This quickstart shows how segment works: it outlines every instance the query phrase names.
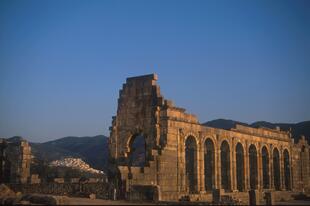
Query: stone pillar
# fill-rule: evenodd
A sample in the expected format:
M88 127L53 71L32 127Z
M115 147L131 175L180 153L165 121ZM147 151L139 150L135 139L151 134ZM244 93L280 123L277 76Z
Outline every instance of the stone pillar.
M274 190L273 171L273 147L270 143L269 161L269 177L270 189Z
M257 155L258 171L258 188L256 189L261 190L263 187L263 179L262 164L262 160L261 145L260 143L258 144Z
M231 181L232 191L236 191L237 189L237 180L236 173L237 175L236 159L235 144L236 146L235 142L235 138L232 139L231 150L231 169L232 167L231 171L232 171L231 177Z
M245 157L244 161L245 175L244 182L245 180L245 191L249 191L250 189L250 181L249 179L250 175L249 171L250 173L249 168L249 155L248 146L248 142L247 140L245 145L244 152L244 159Z
M284 158L282 146L279 152L280 153L279 156L280 154L279 160L280 158L280 190L285 190L284 175Z
M204 185L205 180L204 167L204 146L203 142L201 142L200 147L200 152L198 153L200 157L199 163L200 165L199 169L200 167L200 186L199 191L201 192L205 192L205 183Z
M291 147L290 149L289 157L290 163L290 169L289 167L290 171L290 190L293 190L294 186L293 175L292 169L293 161L293 151Z
M216 160L215 164L216 162L216 169L217 171L215 173L217 178L216 179L216 189L220 189L222 188L221 185L221 165L220 150L220 146L219 144L215 151L216 155L215 155Z
M196 173L197 171L196 175L197 181L196 181L197 183L196 188L195 186L197 192L199 192L200 188L200 165L201 167L200 162L200 145L198 141L197 143L197 149L196 154L197 152L196 156L197 154L197 161L196 159L197 164L197 168Z

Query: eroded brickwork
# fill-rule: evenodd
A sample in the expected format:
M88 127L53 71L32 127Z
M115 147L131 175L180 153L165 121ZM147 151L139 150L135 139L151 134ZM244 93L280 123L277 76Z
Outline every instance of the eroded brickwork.
M32 155L31 154L31 148L27 141L18 137L8 139L0 139L0 182L9 183L23 183L21 184L27 183L30 176L30 167Z
M186 113L185 109L176 107L172 102L164 99L160 93L159 87L156 83L157 75L150 75L128 78L120 92L118 103L117 115L113 118L109 145L110 155L120 172L122 181L128 198L137 196L136 192L145 193L140 196L160 200L177 200L186 194L203 199L209 197L212 190L219 189L227 194L240 194L253 189L260 191L270 190L275 191L306 191L310 189L309 146L303 137L298 143L294 143L290 133L277 129L255 128L238 125L230 130L207 127L200 124L196 116ZM133 152L132 143L136 137L142 135L145 140L145 166L132 166L129 160ZM145 190L141 189L145 185Z

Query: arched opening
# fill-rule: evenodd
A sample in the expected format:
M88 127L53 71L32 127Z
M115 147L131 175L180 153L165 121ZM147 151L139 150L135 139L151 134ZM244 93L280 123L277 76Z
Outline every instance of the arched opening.
M275 190L280 190L280 165L279 152L277 148L276 147L273 151L273 166L274 170L273 168L274 184Z
M146 162L146 146L145 137L141 135L136 135L132 137L129 144L129 161L128 166L144 167Z
M270 188L269 175L269 156L267 148L264 146L262 149L262 164L263 180L263 188L266 189Z
M253 189L257 189L258 181L258 175L257 156L257 152L256 148L252 143L249 148L249 158L250 176L250 188Z
M290 166L289 153L287 149L285 149L284 152L284 172L285 182L285 186L286 190L290 190L291 189L290 178Z
M229 143L228 145L227 141L223 141L221 145L221 182L222 189L229 190L231 189L231 184L230 167L230 152Z
M209 191L213 189L215 184L215 153L214 144L211 139L206 139L204 147L205 147L204 156L205 182L205 187L206 191Z
M5 157L4 163L4 167L3 178L4 176L3 182L6 183L10 183L11 181L11 162L6 158Z
M236 176L237 180L237 189L240 191L244 191L244 152L243 147L241 143L237 143L236 148L236 164L237 172Z
M193 136L189 136L186 140L185 145L185 151L186 171L186 177L188 188L190 193L194 193L197 192L197 185L198 187L197 180L197 146L195 138Z

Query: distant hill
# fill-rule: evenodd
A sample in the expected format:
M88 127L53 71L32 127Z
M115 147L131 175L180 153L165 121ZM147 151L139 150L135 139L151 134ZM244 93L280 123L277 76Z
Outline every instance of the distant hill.
M73 157L82 158L86 162L93 168L101 170L105 170L107 165L108 149L108 137L101 135L91 137L75 137L71 136L58 139L53 141L49 141L44 143L30 143L33 153L37 158L45 160L50 161L61 159L65 157Z
M262 127L264 127L274 129L278 126L279 127L284 131L288 131L291 127L292 131L292 134L296 142L297 141L298 141L302 135L306 136L307 139L310 144L310 121L306 121L298 123L272 123L264 121L258 121L251 124L240 122L233 120L221 119L217 119L204 123L203 124L203 125L211 127L219 128L224 129L228 129L234 128L236 124L239 124L255 128Z
M245 126L249 126L248 124L241 122L232 120L222 119L218 119L210 121L209 121L205 123L203 123L203 125L216 128L224 129L228 130L235 127L237 125L235 124L240 124Z

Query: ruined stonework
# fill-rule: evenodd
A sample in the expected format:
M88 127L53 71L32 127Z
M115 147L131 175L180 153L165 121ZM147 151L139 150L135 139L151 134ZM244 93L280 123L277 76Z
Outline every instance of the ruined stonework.
M19 137L15 137L8 139L0 139L0 183L20 183L22 184L27 183L30 176L30 167L32 155L31 154L31 148L27 141Z
M241 198L251 190L259 192L274 191L279 197L286 197L288 193L296 191L310 191L309 146L304 136L298 143L294 143L291 133L279 129L255 128L239 125L230 130L218 129L201 125L195 116L186 113L185 109L177 107L170 101L164 99L156 82L157 78L155 74L142 76L128 78L119 93L117 115L113 118L109 146L110 154L113 164L117 166L120 173L122 185L119 189L121 193L125 193L126 198L133 199L178 200L186 195L201 200L210 200L213 191L217 189L224 194ZM135 139L142 137L143 143L136 144ZM133 158L140 160L137 164ZM140 153L141 147L144 152Z

